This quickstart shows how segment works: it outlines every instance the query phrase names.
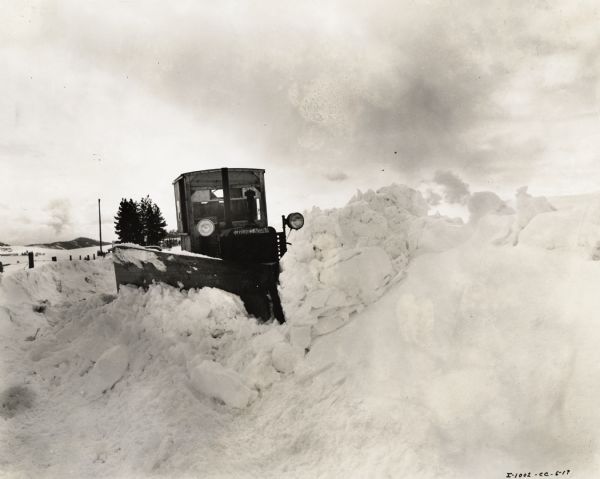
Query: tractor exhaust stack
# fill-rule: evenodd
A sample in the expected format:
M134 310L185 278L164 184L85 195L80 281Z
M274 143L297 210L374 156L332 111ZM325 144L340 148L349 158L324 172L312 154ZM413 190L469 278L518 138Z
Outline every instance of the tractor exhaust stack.
M222 185L224 202L224 220L226 228L232 228L231 200L230 189L229 177L229 173L228 168L221 168Z

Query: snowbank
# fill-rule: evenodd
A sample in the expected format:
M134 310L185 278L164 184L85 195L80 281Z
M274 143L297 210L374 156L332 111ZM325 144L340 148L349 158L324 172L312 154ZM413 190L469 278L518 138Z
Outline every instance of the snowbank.
M307 359L314 368L328 364L325 381L342 384L347 410L359 425L364 421L374 423L387 416L389 425L378 430L381 438L372 438L363 430L365 444L382 452L382 475L413 477L504 477L508 471L539 471L576 470L577 477L596 478L599 456L595 446L599 438L600 412L591 404L600 391L600 356L596 345L600 339L596 319L600 304L597 288L600 283L600 269L576 246L559 251L529 244L496 245L486 241L477 245L471 242L440 254L422 255L411 261L405 280L389 289L388 293L340 331L315 340ZM421 451L407 463L397 450ZM544 224L551 234L558 234L563 226L558 222ZM386 451L386 440L397 446ZM394 430L393 424L404 428L404 432ZM522 232L535 225L533 220Z
M528 245L551 250L582 249L587 256L595 260L599 259L598 251L600 251L600 195L587 195L572 204L568 204L557 210L552 210L543 214L539 214L532 218L519 235L519 244Z
M80 257L84 258L88 255L91 259L98 251L99 247L91 247L68 250L59 249L45 248L34 246L11 245L3 250L0 259L4 266L4 274L9 273L26 270L28 269L28 261L27 252L33 252L36 268L51 262L54 256L59 261L67 260L71 259L76 260Z
M33 269L27 269L15 271L8 274L0 274L0 304L21 305L28 303L67 301L75 302L83 299L99 291L112 291L115 287L112 263L109 259L99 259L94 261L65 261L40 263Z
M285 341L287 327L276 324L261 325L248 318L241 301L237 296L212 288L184 291L161 284L151 286L148 291L123 285L120 295L115 295L114 271L109 259L93 262L61 262L3 277L0 290L0 300L16 318L21 315L35 318L31 325L43 325L41 336L33 343L29 356L37 363L57 361L56 356L71 355L70 365L86 369L79 382L83 391L91 397L105 392L121 379L128 367L140 367L139 360L145 350L167 351L173 362L195 377L194 384L202 383L199 373L212 374L219 381L228 374L230 378L239 374L254 392L266 387L280 376L271 359L272 348ZM207 361L218 362L223 369L218 375L216 366L209 370ZM229 403L226 397L219 393L211 396ZM206 392L211 388L201 387Z
M344 208L325 210L315 208L306 214L305 228L291 234L289 239L293 244L282 261L281 292L286 317L293 327L293 343L303 348L311 344L308 338L328 333L345 324L351 315L377 300L393 283L401 278L411 257L426 252L440 251L456 246L466 239L464 226L442 217L427 217L428 205L420 193L408 187L395 184L375 191L358 192Z

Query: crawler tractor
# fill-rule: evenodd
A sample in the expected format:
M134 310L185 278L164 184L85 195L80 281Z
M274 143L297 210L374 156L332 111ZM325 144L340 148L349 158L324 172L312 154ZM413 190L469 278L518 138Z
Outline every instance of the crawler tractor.
M301 229L305 220L299 212L282 217L283 231L279 232L268 225L264 169L222 168L184 173L173 181L176 206L178 230L181 240L182 255L163 251L152 251L140 246L118 245L114 248L113 255L117 286L128 284L146 287L155 282L163 282L182 289L214 287L239 295L249 313L263 320L267 320L274 316L280 323L285 320L277 288L280 269L279 260L287 251L286 228Z

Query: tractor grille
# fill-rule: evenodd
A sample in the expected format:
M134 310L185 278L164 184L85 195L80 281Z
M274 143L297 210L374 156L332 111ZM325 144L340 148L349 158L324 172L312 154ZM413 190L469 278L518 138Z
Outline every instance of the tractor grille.
M233 231L229 234L221 238L221 254L223 259L244 263L274 263L279 261L281 248L279 235L272 227L266 232L256 232L258 233L246 232L243 234Z

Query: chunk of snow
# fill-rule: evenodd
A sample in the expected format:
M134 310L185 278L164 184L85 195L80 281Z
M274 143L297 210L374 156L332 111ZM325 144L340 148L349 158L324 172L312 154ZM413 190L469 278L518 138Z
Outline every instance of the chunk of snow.
M513 227L512 244L518 244L520 233L530 222L535 217L540 214L551 212L556 210L545 197L532 197L527 191L527 187L522 187L517 190L516 199L516 219Z
M310 347L312 334L310 325L292 325L290 329L290 342L294 347L299 349L303 351Z
M489 191L480 191L472 194L469 198L467 205L469 213L469 222L473 224L477 223L481 218L490 213L499 214L513 214L514 210L508 206L506 202L501 199L497 194Z
M104 352L96 362L92 368L85 377L85 384L84 391L87 396L94 397L99 395L111 388L122 378L129 364L129 356L127 348L123 345L116 345Z
M348 318L348 313L343 311L339 311L334 315L328 316L320 318L318 322L312 327L312 329L314 336L319 336L327 334L332 332L342 327L347 322ZM356 310L352 311L355 312Z
M302 357L298 350L293 347L288 343L283 342L275 345L272 352L272 357L273 365L278 372L285 373L291 373Z
M159 271L164 272L167 270L166 266L158 257L154 252L148 250L136 248L120 248L116 247L113 252L113 260L116 262L121 264L132 263L139 268L143 268L143 263L151 264Z
M257 398L257 392L246 385L240 375L234 371L226 368L220 364L214 361L204 360L190 372L191 383L196 390L210 397L218 399L231 407L238 408L245 408Z
M271 351L275 345L284 341L285 339L282 333L279 329L271 329L263 334L257 335L252 338L252 344L255 350L266 351Z
M545 197L533 197L527 192L528 188L526 187L522 187L517 190L516 200L517 210L517 223L519 228L522 230L533 217L541 213L555 211L555 209Z

